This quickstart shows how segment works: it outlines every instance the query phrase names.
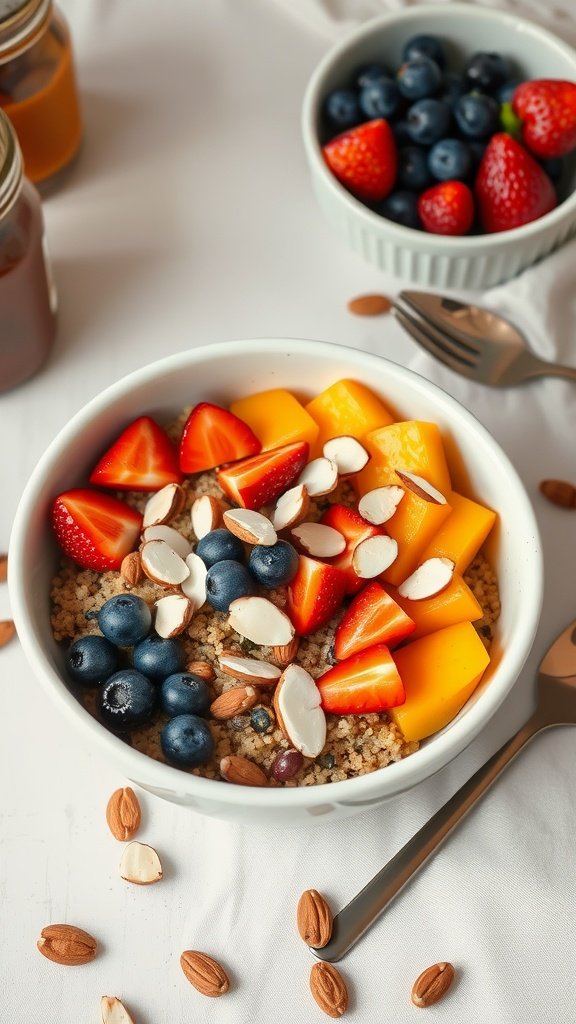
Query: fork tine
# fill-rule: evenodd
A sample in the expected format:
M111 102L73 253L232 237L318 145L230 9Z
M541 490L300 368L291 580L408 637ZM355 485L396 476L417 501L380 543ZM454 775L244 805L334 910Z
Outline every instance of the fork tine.
M482 351L476 351L465 345L456 337L434 323L435 322L415 309L413 310L402 310L408 318L416 322L443 351L472 368L476 366Z
M399 295L400 300L409 307L409 310L431 328L436 329L449 338L471 356L480 356L482 349L481 343L459 329L454 315L451 319L449 324L444 320L438 320L430 310L425 308L414 297L415 293L403 290Z
M438 345L437 340L431 337L422 321L418 320L397 307L394 307L394 315L410 336L435 358L455 372L465 377L475 379L474 366L458 357L453 356L450 351Z

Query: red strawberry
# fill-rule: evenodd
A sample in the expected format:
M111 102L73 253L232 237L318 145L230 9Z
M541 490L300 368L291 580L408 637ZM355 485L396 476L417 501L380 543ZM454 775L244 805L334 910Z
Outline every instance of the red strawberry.
M125 503L111 496L85 488L77 488L61 493L54 501L52 508L52 524L58 541L63 551L81 567L102 572L119 569L123 558L135 548L138 542L142 521L141 514Z
M151 417L143 416L134 421L125 429L97 463L90 476L90 482L97 485L119 489L149 491L159 490L168 483L181 481L177 452L164 430Z
M345 536L347 544L343 552L330 560L330 564L338 568L346 575L346 594L356 593L365 585L365 580L357 576L352 565L353 552L359 542L369 537L381 534L385 532L381 527L373 525L364 520L356 510L350 507L335 503L328 508L321 518L321 523L328 525Z
M535 220L553 209L557 202L554 188L550 179L543 169L521 144L505 133L497 133L490 139L479 167L474 188L481 222L486 232L496 232L512 229Z
M472 225L475 213L473 196L469 187L461 181L455 180L448 180L430 187L419 196L417 207L419 216L425 230L432 233L456 236L466 234Z
M403 704L405 700L405 690L401 679L387 646L383 644L377 644L340 662L315 680L321 695L321 705L326 712L342 715L349 714L364 714L384 711L389 708Z
M313 632L328 622L341 606L345 593L345 577L339 570L328 564L301 554L296 574L288 586L288 597L286 609L298 635L303 636Z
M219 469L217 475L220 487L235 503L245 508L256 509L273 502L286 490L294 484L308 460L309 446L307 441L292 443L270 450Z
M385 198L391 190L395 182L397 166L397 152L395 139L388 122L382 119L377 119L362 124L335 137L322 148L323 155L326 163L336 178L356 197L367 202L378 202Z
M212 403L202 402L193 408L184 426L180 446L180 467L183 472L189 474L200 472L256 454L261 451L261 443L247 424L228 410Z
M415 623L377 581L370 581L355 597L346 611L335 632L335 655L338 660L344 659L376 644L386 644L390 646L408 636L415 628Z
M550 159L562 157L576 148L576 83L560 80L542 79L524 82L516 88L511 103L513 112L521 119L521 137L524 144L531 152L540 158Z

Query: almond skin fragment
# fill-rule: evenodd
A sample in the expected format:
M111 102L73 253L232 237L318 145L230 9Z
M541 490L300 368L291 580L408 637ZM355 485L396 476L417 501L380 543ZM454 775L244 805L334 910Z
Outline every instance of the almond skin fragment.
M455 973L453 965L447 962L439 962L425 969L414 982L411 995L412 1002L418 1007L425 1008L435 1003L444 996L453 983Z
M256 764L248 759L238 755L230 755L223 758L220 762L220 771L224 779L229 782L235 784L253 786L268 786L268 780L263 770Z
M8 558L7 553L0 553L0 583L7 581Z
M333 917L332 912L325 898L314 889L304 891L299 900L297 910L297 925L300 936L308 945L318 949L327 945L331 938L333 925Z
M185 671L200 678L209 683L215 679L216 673L213 667L210 663L203 661L190 661L186 666Z
M0 623L0 648L8 644L16 634L16 630L14 622L11 620L2 620Z
M73 925L61 924L53 924L42 929L40 938L37 942L37 948L46 958L56 963L67 966L81 965L91 961L96 957L97 945L96 940L87 932Z
M344 1014L348 1003L348 995L345 983L339 971L331 963L319 961L312 967L310 975L310 989L313 997L320 1008L329 1016L333 1018L339 1018Z
M296 635L289 644L281 645L277 645L273 647L273 656L276 663L281 667L285 667L294 661L298 653L300 642L300 638Z
M106 810L106 819L111 833L117 840L125 842L132 838L137 832L141 822L141 811L138 799L131 787L116 789L109 799Z
M222 965L205 953L189 949L181 954L180 961L181 967L188 981L202 994L209 997L219 997L228 991L230 986L229 979Z
M144 573L142 568L140 556L139 552L135 551L125 556L121 564L120 573L126 585L130 587L137 586L144 578Z
M566 481L554 480L550 479L541 481L539 485L539 489L543 496L552 503L560 507L567 508L576 508L576 487L572 484Z
M219 695L210 707L210 712L215 719L224 721L234 717L239 714L254 707L259 699L258 691L252 686L238 686L225 691Z
M361 316L376 316L385 314L389 312L391 307L391 301L384 295L375 293L362 295L350 300L347 305L349 312Z

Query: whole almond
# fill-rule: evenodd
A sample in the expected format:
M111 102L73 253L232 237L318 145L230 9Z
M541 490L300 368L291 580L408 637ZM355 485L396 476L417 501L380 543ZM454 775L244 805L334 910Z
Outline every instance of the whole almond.
M232 718L241 713L252 708L258 703L259 697L257 690L252 686L234 687L221 693L210 706L210 712L214 718L222 721Z
M0 647L7 645L12 640L16 633L15 623L11 620L2 620L0 623Z
M375 316L384 314L389 312L392 304L389 298L381 294L366 294L356 297L348 302L348 310L355 315L366 316Z
M346 985L339 971L331 963L319 961L313 965L310 975L310 989L313 997L320 1008L328 1015L333 1018L338 1018L342 1016L347 1008L348 996Z
M106 819L111 832L118 841L127 841L135 835L141 823L141 812L138 799L131 787L125 787L115 791L109 799L106 810Z
M565 508L576 508L576 487L569 482L551 479L541 481L539 488L540 492L552 503Z
M4 582L7 580L8 558L7 553L0 553L0 582Z
M273 647L273 657L276 663L281 667L285 667L294 661L298 652L300 641L299 636L295 636L287 645L278 645Z
M223 758L220 762L220 771L224 779L228 782L241 785L256 786L268 786L268 779L264 772L258 765L246 758L239 755L230 755Z
M197 676L207 682L211 682L215 679L216 675L214 668L210 663L203 661L190 661L186 666L186 672Z
M194 950L189 950L181 953L180 962L183 972L188 980L201 994L211 997L217 997L227 992L230 986L229 979L223 967L213 958L202 952Z
M40 938L37 942L37 947L42 954L50 960L61 965L72 966L88 963L95 958L97 949L96 940L87 932L75 926L64 924L53 924L42 929Z
M411 995L412 1002L418 1007L425 1008L435 1003L444 996L452 984L455 974L453 964L446 962L439 962L425 969L414 982Z
M130 587L138 585L144 578L144 573L142 567L140 555L138 551L133 551L126 555L122 561L120 571L122 577L126 585Z
M299 934L306 943L314 948L321 948L327 945L332 935L333 921L332 911L324 897L313 888L302 893L297 906L297 923Z

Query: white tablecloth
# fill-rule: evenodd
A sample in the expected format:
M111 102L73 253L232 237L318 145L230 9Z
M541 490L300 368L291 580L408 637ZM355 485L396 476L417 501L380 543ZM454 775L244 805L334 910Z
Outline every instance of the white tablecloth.
M127 781L72 734L33 679L16 640L0 652L3 735L0 751L2 829L0 852L0 1019L8 1024L81 1024L98 1021L101 994L122 996L138 1024L225 1021L236 1024L323 1020L308 991L309 953L294 929L295 906L301 890L315 886L340 908L529 714L535 666L551 638L576 614L576 515L546 505L536 489L542 477L576 478L574 447L576 392L572 383L552 379L504 393L473 387L436 366L390 320L353 318L345 305L359 293L399 288L345 248L325 225L312 197L299 135L299 111L306 80L330 42L330 25L347 6L317 3L315 25L308 19L312 3L275 4L261 0L175 0L162 4L144 0L64 0L74 37L86 122L84 151L65 188L46 202L45 215L61 307L59 338L51 363L32 382L0 398L1 466L0 549L6 549L14 511L25 481L49 440L87 400L118 377L160 356L222 339L278 335L324 339L388 356L436 380L475 412L514 460L534 501L544 540L546 589L541 625L525 673L485 734L441 774L393 804L340 824L319 822L298 829L239 827L204 818L143 794L143 838L159 850L166 878L153 888L132 887L118 878L119 845L108 832L103 815L109 794ZM561 728L536 740L413 883L340 965L351 991L350 1021L411 1022L419 1012L408 1000L412 982L426 965L444 959L454 962L459 978L449 998L427 1015L445 1022L542 1024L574 1021L576 731ZM482 298L527 327L534 346L542 355L576 363L574 339L576 241L552 259ZM102 955L85 967L65 970L40 957L34 945L43 925L67 920L91 931L102 944ZM177 961L181 950L197 947L222 959L234 979L231 993L217 1002L201 998L185 981ZM552 11L574 36L567 2ZM6 587L0 589L0 619L9 615Z

